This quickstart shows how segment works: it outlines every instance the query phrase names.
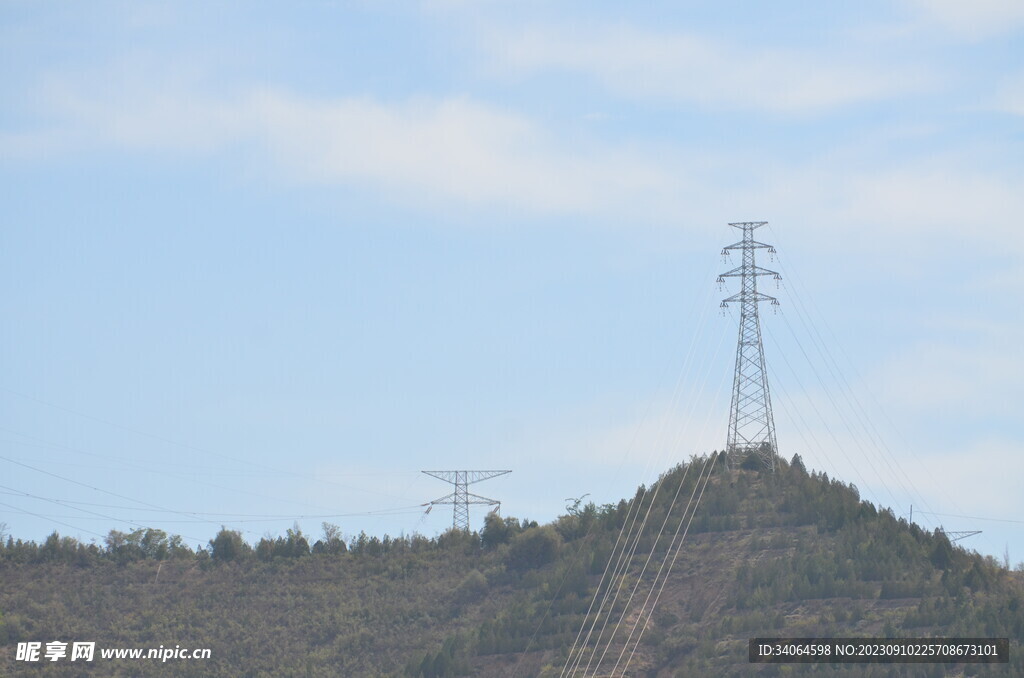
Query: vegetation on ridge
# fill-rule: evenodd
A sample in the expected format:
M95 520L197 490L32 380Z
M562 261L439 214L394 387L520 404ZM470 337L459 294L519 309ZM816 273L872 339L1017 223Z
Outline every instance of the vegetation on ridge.
M0 658L0 675L229 676L557 676L580 627L621 527L636 510L651 511L637 553L665 550L668 540L656 538L678 488L688 497L704 459L694 459L665 473L656 484L617 504L573 506L549 526L491 514L480 533L447 532L434 538L357 536L343 542L339 528L325 524L323 536L313 541L297 529L250 545L237 533L223 528L207 549L196 552L159 530L112 531L103 546L52 535L41 544L10 539L0 545L0 644L12 649ZM963 667L939 665L751 665L746 662L747 640L755 636L986 636L1011 638L1011 665L971 665L969 675L1024 675L1024 587L1020 573L949 543L942 533L930 533L860 499L855 487L805 470L797 457L771 473L717 466L661 601L630 670L632 675L800 675L827 670L843 676L941 676L962 674ZM151 661L97 660L83 673L82 663L15 663L13 648L18 641L95 640L98 647L211 647L211 660L173 660L173 667ZM637 556L629 576L638 577L641 557Z

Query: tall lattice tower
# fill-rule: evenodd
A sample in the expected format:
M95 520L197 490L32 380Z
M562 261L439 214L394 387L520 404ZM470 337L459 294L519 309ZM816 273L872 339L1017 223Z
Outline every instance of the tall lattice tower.
M771 254L775 253L774 246L754 240L753 231L768 222L739 222L728 224L742 231L742 240L723 249L723 257L735 250L742 252L742 265L719 275L718 281L721 285L728 276L741 278L741 291L721 301L722 308L728 308L729 303L740 303L739 331L726 451L730 463L742 462L752 451L759 456L766 467L774 470L776 456L778 452L758 311L759 302L766 301L778 306L778 299L757 291L757 279L762 276L772 276L779 281L782 277L776 272L757 266L755 262L755 250L766 249Z
M510 473L512 470L458 470L428 471L424 470L423 473L439 479L454 485L453 493L427 503L431 505L453 505L453 528L470 531L469 505L476 505L501 506L499 501L467 492L469 485Z

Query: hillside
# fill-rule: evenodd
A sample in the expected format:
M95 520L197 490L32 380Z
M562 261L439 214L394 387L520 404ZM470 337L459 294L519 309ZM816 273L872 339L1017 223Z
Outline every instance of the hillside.
M626 577L632 582L642 578L643 553L668 547L655 538L677 489L685 497L696 486L698 458L663 475L656 487L640 489L632 499L605 506L577 506L548 526L492 515L480 534L447 533L434 539L357 537L344 544L330 526L318 542L296 532L252 546L225 529L206 551L195 553L157 530L112 535L105 546L85 545L54 535L41 545L9 539L0 549L0 646L0 675L37 676L456 676L557 676L584 618L622 525L639 509L654 504ZM808 474L797 459L773 473L717 466L627 676L800 675L825 671L843 676L1024 675L1024 580L994 561L963 550L859 499L856 489L820 474ZM747 639L756 636L900 636L983 636L1011 638L1011 664L963 667L936 665L756 665L747 664ZM98 647L210 647L210 660L99 660L92 662L15 662L17 641L96 641Z

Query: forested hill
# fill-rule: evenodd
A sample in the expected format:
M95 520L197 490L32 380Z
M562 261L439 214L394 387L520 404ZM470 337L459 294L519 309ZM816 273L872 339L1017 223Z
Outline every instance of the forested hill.
M432 539L417 536L379 539L362 534L346 542L332 525L320 539L294 532L252 545L226 529L198 554L157 529L111 534L104 545L83 544L54 534L42 544L7 539L0 549L0 676L242 676L255 677L414 676L559 676L608 563L636 515L648 516L623 580L630 585L644 581L643 562L652 550L658 563L669 542L656 537L662 525L675 526L680 502L669 512L673 497L694 496L706 459L695 459L664 474L657 484L618 504L575 506L549 526L491 515L479 535L451 532ZM1024 586L1021 573L950 544L944 535L929 533L859 499L856 489L821 474L808 474L797 458L772 472L715 465L672 570L626 675L636 676L765 676L827 673L842 676L1024 676ZM902 636L1010 637L1011 665L934 665L748 665L747 639L757 636ZM18 641L95 641L99 647L210 647L209 660L120 660L16 662Z

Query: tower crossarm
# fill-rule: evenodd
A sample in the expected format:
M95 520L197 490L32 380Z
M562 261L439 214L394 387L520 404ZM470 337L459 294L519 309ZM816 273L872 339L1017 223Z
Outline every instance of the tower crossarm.
M510 473L511 473L511 470L487 470L483 471L471 471L467 480L467 484L472 484Z
M468 471L436 471L424 470L423 473L453 484L456 480L467 485L479 482L510 473L512 470L490 470Z
M468 501L466 502L470 504L493 505L500 505L500 501L496 500L471 493L467 493Z
M510 473L510 470L442 470L430 471L424 470L423 473L444 481L454 486L454 492L437 499L431 501L423 505L453 505L453 528L469 531L470 527L470 515L469 506L474 505L501 506L499 501L468 492L467 487L472 484Z
M447 482L452 483L458 478L460 472L456 471L431 471L425 470L421 472Z
M947 531L940 528L941 532L946 535L950 542L954 542L983 533L979 530L957 531Z
M772 276L777 280L781 280L781 273L758 266L754 265L749 267L744 266L740 266L729 271L719 275L718 282L724 282L724 278L729 277L762 276Z
M772 254L776 253L775 247L773 245L762 243L758 241L750 240L749 248L744 241L740 241L731 245L723 247L722 253L726 254L731 250L756 249L767 249Z
M463 498L457 496L454 492L442 497L426 503L430 505L451 505L456 502L464 504L495 505L499 505L500 501L470 493L466 493Z
M724 309L730 303L735 303L748 300L757 301L767 301L774 305L778 305L778 301L777 298L758 292L745 294L741 293L737 294L722 300L721 305Z

